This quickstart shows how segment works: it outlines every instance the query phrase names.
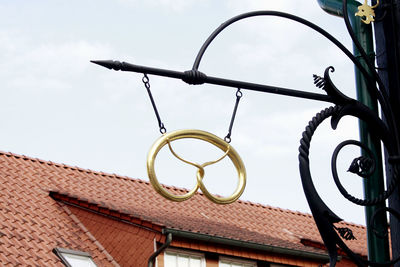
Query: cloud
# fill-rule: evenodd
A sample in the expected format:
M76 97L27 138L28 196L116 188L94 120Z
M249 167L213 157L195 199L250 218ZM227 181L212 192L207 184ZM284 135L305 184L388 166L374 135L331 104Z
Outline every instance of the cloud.
M5 52L0 56L0 69L2 70L0 75L10 88L24 91L33 89L38 90L63 90L70 88L71 80L75 79L87 71L89 65L89 60L100 56L105 57L110 54L110 49L107 45L80 40L61 43L60 42L32 44L29 40L4 31L0 35L1 36L0 49Z
M254 0L244 1L238 0L235 0L231 1L226 1L226 5L231 11L233 13L243 12L243 10L290 10L293 5L286 1L274 1Z
M181 13L188 9L190 9L195 3L198 4L198 2L203 2L205 1L197 0L159 0L149 1L127 0L120 0L118 1L124 5L133 6L143 5L141 4L143 4L148 7L158 9L162 9L165 11L175 13Z

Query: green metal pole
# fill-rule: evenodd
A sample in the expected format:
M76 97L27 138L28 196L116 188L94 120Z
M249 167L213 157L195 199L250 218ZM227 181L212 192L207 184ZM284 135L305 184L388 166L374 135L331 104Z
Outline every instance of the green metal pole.
M372 176L364 180L364 193L365 197L371 199L377 197L380 193L384 191L384 182L382 160L382 154L380 141L371 136L368 125L362 121L359 121L360 133L360 141L368 146L379 163L376 165L377 169ZM389 243L387 238L380 238L375 235L368 225L375 211L381 208L385 207L385 203L370 207L366 207L366 216L368 240L368 255L370 260L381 262L387 261L390 259L389 248ZM359 40L366 52L372 62L374 62L374 54L372 38L372 30L370 25L367 26L360 21L352 25L354 29L357 29ZM356 71L355 75L356 77L357 96L358 100L372 109L378 114L378 108L377 101L371 97L367 91L366 81L360 72ZM388 225L385 213L381 213L381 215L376 218L374 225L375 229L381 233L386 233ZM360 60L364 67L366 67L365 61L360 56L356 48L354 53Z
M380 141L371 135L367 124L359 120L360 141L370 149L374 155L377 161L376 170L372 176L364 180L364 194L365 198L374 198L384 191L384 182L381 147ZM385 206L384 204L374 206L365 208L367 230L368 250L368 256L369 260L379 262L389 261L390 257L389 248L389 243L387 238L381 238L375 235L369 224L374 213L378 209ZM372 29L371 25L364 24L359 17L354 16L358 9L359 2L353 0L348 2L349 18L356 36L372 62L374 62L374 49L373 44ZM373 110L378 114L378 108L377 101L370 96L367 90L367 84L365 79L359 70L355 67L355 75L357 95L358 100ZM342 0L317 0L322 9L330 14L343 17L342 4ZM374 228L377 232L384 233L387 231L387 220L385 214L382 214L375 219ZM364 67L366 67L366 63L355 46L353 46L353 53Z

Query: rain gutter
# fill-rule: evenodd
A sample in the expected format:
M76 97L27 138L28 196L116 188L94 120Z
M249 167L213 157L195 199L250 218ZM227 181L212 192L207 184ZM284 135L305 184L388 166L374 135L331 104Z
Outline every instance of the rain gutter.
M264 244L260 244L252 242L237 240L223 237L207 235L207 234L198 233L168 228L163 229L163 234L167 234L171 233L174 237L180 237L200 241L211 242L213 243L225 245L251 249L280 254L283 255L299 257L327 262L329 262L329 258L328 254L312 252L280 247L269 245Z
M167 248L168 248L171 243L172 239L172 234L168 232L165 243L151 255L148 261L148 267L154 267L156 257L161 253Z

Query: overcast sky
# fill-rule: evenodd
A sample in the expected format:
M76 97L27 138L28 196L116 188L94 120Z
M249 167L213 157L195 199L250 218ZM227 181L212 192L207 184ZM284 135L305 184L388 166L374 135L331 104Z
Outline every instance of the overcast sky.
M351 44L342 19L327 14L319 8L317 1L267 1L155 0L151 1L129 0L73 0L69 1L49 0L15 0L0 2L0 126L0 146L1 150L94 170L148 180L146 170L146 157L151 146L160 135L157 122L139 74L111 71L88 62L94 59L113 59L136 64L182 71L190 69L202 44L215 28L231 17L251 10L275 10L289 12L314 22L332 34L351 50ZM351 97L355 97L353 65L339 50L323 37L300 24L276 17L258 17L239 22L226 29L212 44L206 52L200 65L200 70L208 75L322 93L313 84L312 74L322 75L325 68L331 65L337 70L331 75L338 88ZM302 132L313 115L331 104L243 90L243 97L240 103L233 130L231 144L240 154L246 166L248 178L247 187L241 199L287 209L309 212L298 173L298 147ZM150 76L151 88L161 116L168 132L179 129L202 129L223 138L227 133L235 99L235 88L207 85L190 86L179 80ZM345 119L334 132L326 122L314 137L311 150L311 167L315 183L322 197L335 212L345 220L364 224L363 208L349 204L340 194L333 182L330 167L330 158L335 146L348 138L358 138L357 120ZM161 182L180 187L191 188L195 183L195 169L175 159L164 149L157 159L157 173ZM231 193L236 185L236 173L231 163L226 159L220 164L207 167L204 180L210 191L224 195ZM202 163L219 157L222 153L206 143L198 141L176 141L173 147L185 158ZM342 180L348 191L362 198L362 186L359 178L346 174L346 169L359 150L348 150L340 159L345 162L340 171Z

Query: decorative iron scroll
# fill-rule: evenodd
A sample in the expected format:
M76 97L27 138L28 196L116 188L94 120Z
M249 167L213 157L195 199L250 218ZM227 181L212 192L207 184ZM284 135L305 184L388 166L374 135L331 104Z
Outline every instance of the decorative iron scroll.
M309 166L309 150L312 136L322 121L330 117L332 128L336 129L340 120L345 116L353 116L365 122L376 138L382 142L389 156L389 168L393 173L393 177L384 192L372 199L359 199L349 194L340 182L336 168L336 161L338 154L342 148L348 145L356 145L366 152L363 156L357 157L351 162L349 171L366 179L374 173L376 163L371 151L359 141L349 140L344 141L337 146L332 156L332 172L333 178L341 194L348 200L355 204L363 206L371 206L384 203L397 187L399 178L399 131L394 119L394 115L389 103L384 86L373 65L355 36L348 18L347 5L347 0L343 0L343 7L344 19L349 33L360 53L367 65L367 69L360 69L368 83L368 89L371 95L376 98L381 106L382 112L386 119L384 123L375 112L361 103L342 94L333 84L329 76L329 70L333 71L333 68L327 68L323 78L315 75L314 80L316 86L325 90L334 100L335 106L324 110L319 113L311 120L303 133L299 150L299 167L304 191L318 229L330 256L330 266L335 266L338 254L337 250L339 246L358 266L388 266L392 265L400 260L400 255L387 262L372 262L364 259L355 253L344 243L343 239L347 240L354 237L347 230L337 228L334 224L343 220L332 212L319 196L313 184ZM370 229L374 229L374 234L381 237L387 235L388 231L381 233L377 232L374 227L376 217L379 213L388 212L398 219L400 214L391 208L381 208L374 213L369 224Z
M342 221L324 202L319 195L312 181L309 163L309 150L312 138L319 125L325 120L338 115L344 108L343 106L335 106L326 109L317 114L309 123L302 135L301 144L299 148L299 165L303 188L308 202L318 229L330 256L330 266L335 266L338 254L337 249L338 245L358 266L388 266L393 264L400 260L400 256L389 262L383 263L371 262L364 259L355 253L343 242L342 238L348 240L354 237L348 228L337 228L334 224ZM374 205L384 201L390 194L392 189L388 190L375 199L358 200L351 196L346 196L346 198L359 205ZM345 143L349 143L359 144L359 141L349 140ZM395 167L396 177L398 176L398 166L396 163ZM386 209L397 216L399 215L392 210ZM389 188L393 188L396 185L392 184ZM338 148L344 144L343 142ZM340 184L337 188L341 188Z

